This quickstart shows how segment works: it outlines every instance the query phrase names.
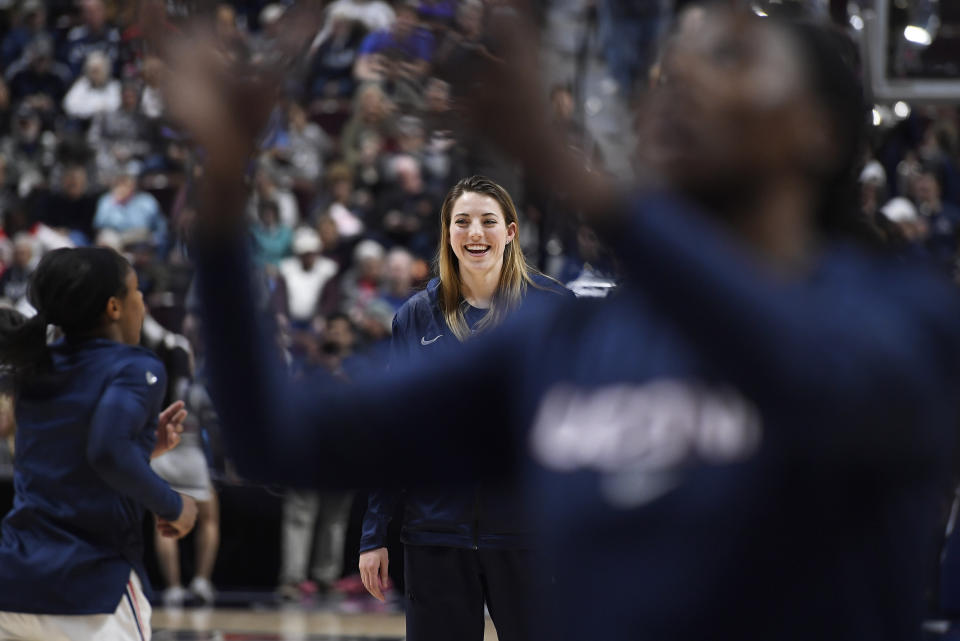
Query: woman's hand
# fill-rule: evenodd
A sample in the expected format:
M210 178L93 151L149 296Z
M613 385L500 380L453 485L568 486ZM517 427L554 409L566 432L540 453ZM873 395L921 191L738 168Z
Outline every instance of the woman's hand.
M157 438L156 444L151 454L151 460L173 449L179 444L184 427L183 422L188 414L183 401L176 401L160 413L156 432Z
M178 539L187 535L193 528L195 524L198 510L195 499L185 494L181 494L183 505L180 515L174 522L157 517L157 529L164 537Z
M359 559L359 567L362 580L364 586L370 594L382 602L386 601L384 593L390 586L388 571L389 559L387 547L382 547L361 553Z

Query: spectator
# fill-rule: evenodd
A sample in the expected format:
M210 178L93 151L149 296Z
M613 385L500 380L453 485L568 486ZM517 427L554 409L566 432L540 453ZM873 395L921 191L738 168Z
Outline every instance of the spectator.
M335 313L326 317L320 350L324 368L339 377L348 380L355 377L366 369L367 365L362 357L356 354L359 340L355 328L347 315L340 313Z
M46 25L47 13L43 0L24 0L21 4L16 16L14 24L0 43L0 67L5 69L20 58L28 44L38 36L46 33Z
M119 58L120 35L117 29L107 23L105 6L102 0L83 0L80 2L82 23L69 31L60 58L70 69L72 79L80 76L91 53L98 52L107 58L108 74L112 73L118 62Z
M64 98L64 110L68 116L82 120L89 120L98 115L114 111L120 108L122 100L120 82L110 77L110 62L106 55L98 51L93 51L89 55L84 66L84 74L77 79Z
M271 200L277 204L279 211L280 223L292 229L298 226L300 219L299 208L295 196L279 182L278 172L267 161L263 160L257 170L254 179L254 191L249 203L248 208L251 220L256 220L260 201Z
M951 272L955 266L960 236L960 208L944 201L939 177L934 169L922 166L920 170L913 178L911 186L917 209L924 219L928 230L926 244L932 259L945 269Z
M342 572L344 547L350 508L353 496L350 492L320 492L300 490L289 490L284 498L281 524L282 552L279 595L286 600L296 600L300 597L316 594L326 595Z
M861 211L866 221L875 221L881 204L886 201L885 195L886 173L881 164L875 160L871 160L866 163L860 174L859 181L861 188Z
M379 299L389 304L395 313L412 294L414 277L413 270L414 259L410 252L400 247L395 247L388 252L385 261L384 276L380 292Z
M405 245L418 256L431 256L434 251L438 234L434 220L439 207L437 199L427 190L420 164L413 156L402 154L392 158L391 167L395 179L392 186L383 193L376 207L377 228L390 243Z
M264 200L259 203L258 210L258 221L252 226L251 230L257 244L256 256L260 262L277 267L281 261L290 255L293 238L293 230L289 227L280 223L279 216L279 208L273 200Z
M433 55L434 39L432 34L420 26L416 8L406 3L397 8L396 20L390 29L373 32L363 40L354 69L354 75L358 82L373 82L382 83L399 103L417 105L421 103L422 82L428 72Z
M353 69L364 34L362 27L358 27L356 22L342 17L331 18L330 34L323 39L312 53L311 66L307 76L306 91L310 100L327 99L345 99L352 95L357 85L353 76Z
M161 117L164 111L162 95L160 89L160 80L162 72L162 63L157 57L147 56L144 60L142 76L145 85L141 96L140 109L147 118L153 120Z
M234 7L226 3L219 3L216 9L214 27L218 45L228 56L235 56L240 54L247 35L238 27L237 13Z
M282 160L287 174L293 182L295 189L312 193L315 184L322 176L325 157L333 151L333 143L320 126L308 120L306 111L302 105L295 101L290 101L287 107L286 118L286 127L287 141L286 146L274 150L275 157Z
M349 265L352 255L353 243L349 240L341 237L337 223L327 214L317 217L315 226L321 240L323 256L332 260L338 265L338 273L342 274Z
M6 155L0 153L0 235L5 225L7 214L14 208L17 201L13 183L10 179L8 168L9 161ZM0 257L0 262L2 262L2 257Z
M18 194L25 197L38 184L42 183L45 173L53 165L56 138L48 132L44 134L42 117L40 111L23 102L17 109L13 121L13 129L10 136L0 142L3 154L9 161L7 167L8 181L14 183Z
M348 314L352 320L362 315L364 309L378 296L383 272L383 264L385 253L384 247L375 241L368 239L360 242L355 246L353 253L353 265L343 276L340 281L339 310Z
M279 270L286 288L288 303L288 315L292 327L299 329L307 329L317 312L321 294L325 285L337 274L337 266L335 262L320 255L322 248L319 236L312 228L301 227L295 230L292 246L294 257L283 260L280 264Z
M93 223L94 230L110 229L121 234L129 232L147 234L150 244L161 249L160 255L164 255L167 241L167 222L155 197L138 189L137 181L140 169L138 163L128 163L124 172L117 176L111 189L99 199Z
M373 208L375 202L386 186L386 181L384 168L386 140L374 131L368 131L363 134L359 141L359 152L356 158L356 164L351 166L354 171L355 179L354 186L355 190L354 203L364 211L368 211Z
M86 168L78 163L64 167L61 173L59 187L48 192L39 201L34 220L50 227L69 237L77 246L89 245L93 238L93 222L99 198L96 192L91 190Z
M36 267L40 257L34 240L29 234L20 233L13 239L13 254L11 263L0 277L0 299L11 306L18 307L26 301L27 287L30 275Z
M568 147L583 156L588 167L602 168L602 152L590 132L575 116L575 103L572 90L568 85L560 84L554 86L550 93L551 103L551 116L557 132L565 140Z
M151 153L150 126L146 116L139 111L140 91L135 83L128 81L122 85L120 93L120 104L118 109L99 113L95 115L87 136L88 145L94 150L98 175L101 181L110 179L128 162L132 160L144 161Z
M635 90L641 86L653 61L654 53L665 19L660 3L643 3L621 2L614 0L601 0L597 3L598 35L607 65L620 91L631 97Z
M186 598L193 597L203 606L213 606L215 593L211 578L220 540L218 497L212 483L202 440L210 432L217 432L218 419L204 385L195 379L195 357L193 348L185 336L168 331L149 315L144 320L141 336L141 344L155 353L164 365L167 375L167 401L183 401L188 414L184 420L180 444L173 450L153 459L150 464L153 470L176 490L195 499L198 510L196 526L194 575L186 590L182 587L179 548L179 541L161 536L157 531L154 538L160 572L167 587L162 594L162 602L167 607L182 606Z
M63 98L69 84L70 77L69 68L53 60L53 44L49 36L39 35L28 45L21 60L8 68L5 76L9 83L10 96L13 102L23 104L44 114L52 115Z
M435 61L438 75L442 77L453 77L466 65L477 59L492 60L496 59L489 49L484 34L483 26L485 13L483 0L464 0L457 9L455 29L447 30L437 50Z
M456 122L452 108L450 83L436 77L432 77L427 80L424 91L424 108L420 115L428 130L454 130Z
M353 174L345 164L341 163L332 166L326 180L327 186L326 192L319 200L314 210L321 212L336 224L338 237L349 238L357 236L363 231L364 225L358 216L358 209L353 201L354 194L353 187Z
M383 139L392 137L394 104L386 95L379 85L372 83L363 86L358 90L355 101L354 112L342 131L340 142L342 154L347 163L355 167L360 164L360 160L362 153L361 146L364 138L372 134L378 135Z
M2 76L0 76L0 137L4 136L10 131L12 122L12 109L11 98L8 84Z

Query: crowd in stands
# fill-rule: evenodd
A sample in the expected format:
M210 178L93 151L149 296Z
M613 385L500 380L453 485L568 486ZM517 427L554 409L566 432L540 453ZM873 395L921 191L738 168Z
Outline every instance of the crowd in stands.
M327 7L324 22L303 62L288 74L284 101L272 116L250 175L249 211L257 259L265 270L272 308L295 336L290 342L308 356L322 347L326 318L344 314L358 335L359 348L388 336L391 316L410 292L428 279L438 237L437 214L444 193L459 177L485 172L509 187L531 218L522 239L534 263L570 281L579 274L591 249L579 229L559 229L552 221L559 199L525 192L522 175L509 159L470 136L456 112L450 83L442 79L474 57L495 57L481 27L490 13L502 10L499 2L432 0L390 3L383 0L338 0ZM29 313L24 282L44 251L60 246L107 245L128 254L136 265L150 311L163 325L178 333L189 310L190 266L187 233L194 216L194 186L200 175L201 155L166 116L159 84L163 64L150 54L140 31L137 9L125 3L24 0L1 15L7 24L0 49L4 80L0 81L0 299ZM287 7L282 3L240 2L215 7L215 34L224 52L266 50ZM572 124L571 91L557 87L553 117L574 145L583 129ZM187 5L167 3L172 28L187 12ZM609 268L598 255L593 263Z
M495 12L508 10L499 0L334 0L305 58L289 72L281 106L273 113L259 152L249 169L251 239L271 306L281 325L295 372L321 367L345 378L381 362L394 311L430 277L439 234L438 215L444 193L461 177L482 172L508 188L521 209L522 244L532 264L566 283L588 274L613 277L616 266L591 231L566 214L563 191L527 185L518 167L461 123L451 74L479 59L496 59L496 43L487 40L483 25ZM162 65L145 44L135 3L104 0L21 0L0 11L0 301L29 314L26 281L45 251L64 246L102 245L124 252L136 267L150 315L170 332L188 336L192 374L202 376L202 345L198 344L192 300L189 232L196 213L196 183L201 177L202 155L166 116L160 85ZM863 216L904 252L928 254L949 272L958 275L958 235L960 231L960 112L954 106L881 117L861 180ZM213 17L218 45L225 52L267 50L287 4L239 0L216 6ZM560 84L551 90L549 119L592 168L603 171L603 155L576 117L574 91ZM187 14L191 3L167 0L171 29ZM623 29L626 25L609 18L605 30ZM287 583L304 578L291 569Z
M960 112L956 106L927 107L911 109L904 103L898 103L894 109L877 109L874 143L860 178L862 189L862 208L865 215L875 222L886 239L895 247L906 253L929 257L956 279L960 279L960 264L958 260L958 236L960 229Z

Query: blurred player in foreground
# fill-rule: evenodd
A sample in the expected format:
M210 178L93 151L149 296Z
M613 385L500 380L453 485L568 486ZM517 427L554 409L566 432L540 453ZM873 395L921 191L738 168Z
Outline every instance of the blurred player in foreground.
M93 640L143 641L150 638L150 606L144 592L142 523L145 509L156 514L164 535L181 538L193 527L197 509L193 499L175 492L151 470L149 460L176 446L185 416L180 402L161 410L166 378L162 364L147 350L138 346L145 311L135 272L124 258L108 248L57 249L44 256L29 282L29 300L39 313L29 319L7 309L0 318L0 363L16 376L16 419L15 498L13 510L3 519L0 546L0 638L18 641ZM65 338L47 347L47 324L61 328Z
M617 250L630 284L608 302L564 301L519 315L447 358L341 388L321 379L291 386L271 356L254 312L250 283L234 277L249 263L245 242L243 169L271 105L267 86L205 54L203 39L186 39L170 49L169 105L208 151L197 262L212 365L212 388L236 462L252 477L319 486L522 478L541 542L551 559L538 577L544 589L536 639L901 639L917 636L923 562L958 417L960 306L954 291L925 267L898 264L830 239L851 212L841 199L859 156L861 98L837 37L821 30L716 9L684 25L663 61L661 82L646 111L648 162L666 189L625 195L581 171L544 127L533 71L526 71L534 38L503 38L505 65L468 80L477 126L523 159L530 171L564 186Z

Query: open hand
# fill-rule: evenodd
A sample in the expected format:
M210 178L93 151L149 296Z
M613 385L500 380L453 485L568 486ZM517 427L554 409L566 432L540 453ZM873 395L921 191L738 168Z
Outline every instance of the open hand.
M183 401L176 401L161 412L158 419L156 444L151 454L151 459L161 455L173 449L179 444L184 427L183 422L188 414Z

